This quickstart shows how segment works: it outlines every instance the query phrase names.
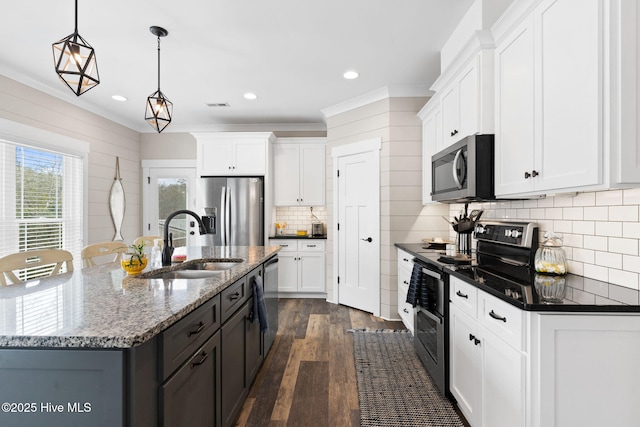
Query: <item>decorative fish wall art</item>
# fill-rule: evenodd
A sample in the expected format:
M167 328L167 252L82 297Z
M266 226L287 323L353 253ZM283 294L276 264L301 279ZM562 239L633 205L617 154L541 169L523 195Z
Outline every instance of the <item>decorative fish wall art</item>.
M120 175L119 166L119 157L116 157L116 173L113 184L112 184L109 196L109 205L111 217L114 225L115 231L113 241L125 241L121 233L121 229L124 217L126 203L124 189Z

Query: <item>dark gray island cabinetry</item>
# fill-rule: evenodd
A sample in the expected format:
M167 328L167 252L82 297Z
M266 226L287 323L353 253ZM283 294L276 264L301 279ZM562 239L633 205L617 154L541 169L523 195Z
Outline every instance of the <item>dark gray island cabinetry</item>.
M232 248L189 248L186 261L230 259L243 260L232 268L207 278L148 279L127 277L119 267L112 265L86 269L39 281L0 289L0 306L3 321L0 326L0 400L5 403L0 414L0 426L220 426L233 424L265 355L264 336L259 323L254 323L254 276L264 276L264 264L276 257L277 247L236 247ZM40 334L31 332L40 326Z

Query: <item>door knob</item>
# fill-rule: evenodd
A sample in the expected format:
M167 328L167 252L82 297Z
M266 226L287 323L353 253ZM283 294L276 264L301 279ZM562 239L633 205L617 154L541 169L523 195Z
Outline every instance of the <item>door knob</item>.
M364 238L362 239L361 240L369 242L372 242L372 238L370 237L369 237L365 239Z

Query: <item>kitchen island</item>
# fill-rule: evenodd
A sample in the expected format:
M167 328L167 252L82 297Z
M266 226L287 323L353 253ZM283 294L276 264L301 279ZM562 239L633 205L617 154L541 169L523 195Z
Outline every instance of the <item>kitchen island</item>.
M116 264L93 267L0 289L0 399L2 406L0 425L25 426L56 425L109 426L175 425L187 412L190 425L228 425L232 423L263 358L263 335L258 324L253 322L253 280L263 276L263 265L275 256L280 247L189 247L186 260L237 260L233 267L205 278L152 279L129 276ZM172 270L180 266L170 266L161 270Z

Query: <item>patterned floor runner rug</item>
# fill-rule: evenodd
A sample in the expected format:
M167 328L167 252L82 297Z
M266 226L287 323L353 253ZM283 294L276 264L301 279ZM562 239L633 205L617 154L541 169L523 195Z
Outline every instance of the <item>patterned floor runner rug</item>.
M389 330L352 329L354 336L354 350L356 374L360 409L360 424L364 427L417 427L421 426L438 427L464 427L451 402L440 394L415 352L411 334L405 330Z

